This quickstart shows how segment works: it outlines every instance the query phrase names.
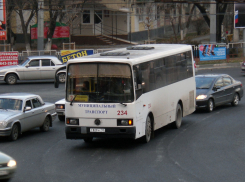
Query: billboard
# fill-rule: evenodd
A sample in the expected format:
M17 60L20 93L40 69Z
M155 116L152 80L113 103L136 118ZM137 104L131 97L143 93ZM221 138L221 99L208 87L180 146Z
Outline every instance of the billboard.
M245 4L243 3L235 3L234 8L234 28L245 28Z
M70 59L72 59L85 56L94 54L94 50L90 49L92 50L61 50L61 59L63 63L65 63Z
M6 24L6 5L5 0L0 0L0 40L7 40Z
M68 39L70 34L70 30L69 26L65 25L67 24L56 22L56 25L52 39ZM38 33L37 35L38 29L38 24L36 24L31 26L31 39L37 39ZM49 22L44 22L44 38L47 39L47 37L49 29Z
M216 45L212 44L206 44L204 45L199 45L199 53L200 61L219 60L226 59L226 47L217 47Z
M17 51L15 52L0 52L0 67L5 66L19 65L18 64L18 53Z

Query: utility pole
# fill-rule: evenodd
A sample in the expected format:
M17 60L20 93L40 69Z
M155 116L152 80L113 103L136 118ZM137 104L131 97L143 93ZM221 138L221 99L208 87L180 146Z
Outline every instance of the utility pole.
M216 44L216 4L215 0L211 0L210 9L210 43L215 44Z
M39 0L38 3L38 32L37 47L38 50L43 50L44 48L44 12L43 8L44 4L44 0Z

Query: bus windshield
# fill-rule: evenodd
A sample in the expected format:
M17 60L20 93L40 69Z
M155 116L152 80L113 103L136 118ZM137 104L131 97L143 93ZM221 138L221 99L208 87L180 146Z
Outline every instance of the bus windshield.
M133 84L131 70L130 66L128 64L108 63L78 63L74 64L70 64L67 71L67 91L66 100L68 101L79 102L108 103L106 102L115 103L128 103L133 102L134 98Z

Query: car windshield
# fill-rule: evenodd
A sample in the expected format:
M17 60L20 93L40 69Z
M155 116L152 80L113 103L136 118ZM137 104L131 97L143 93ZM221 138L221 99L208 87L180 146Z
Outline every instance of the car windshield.
M1 98L0 99L0 109L11 110L22 110L22 100L17 99Z
M19 65L25 66L30 60L31 59L27 58L26 59L22 61Z
M196 88L199 89L208 89L210 88L212 84L215 79L215 77L195 77L196 83Z
M107 63L102 64L96 63L80 63L78 64L73 64L69 65L68 71L67 84L67 92L66 98L68 101L81 102L93 102L104 103L108 102L113 103L126 103L133 102L134 96L133 91L131 71L129 64Z

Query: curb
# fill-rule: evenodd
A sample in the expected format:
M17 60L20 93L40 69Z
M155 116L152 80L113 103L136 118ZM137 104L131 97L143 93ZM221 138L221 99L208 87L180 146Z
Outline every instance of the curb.
M217 69L228 68L232 68L236 67L239 68L241 67L241 63L223 63L219 64L213 64L201 65L197 65L197 69L199 70L212 69Z

